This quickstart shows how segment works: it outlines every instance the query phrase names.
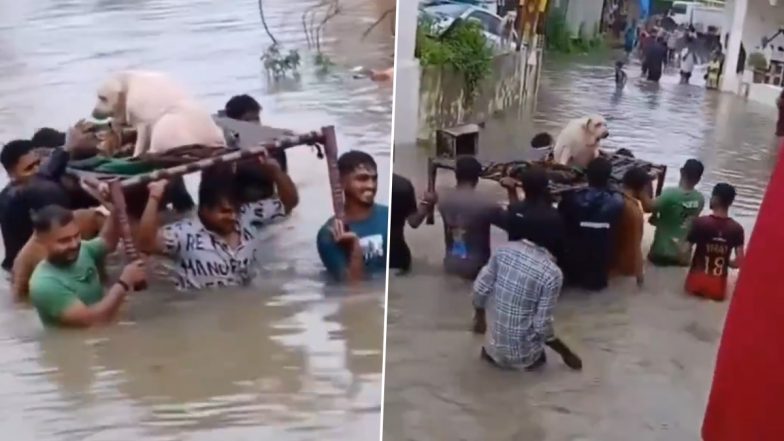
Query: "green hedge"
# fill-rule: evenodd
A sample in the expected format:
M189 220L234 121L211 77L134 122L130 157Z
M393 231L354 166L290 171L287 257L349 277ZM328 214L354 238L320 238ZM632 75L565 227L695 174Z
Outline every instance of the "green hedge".
M415 54L423 67L432 66L444 68L450 68L462 74L465 82L466 100L470 101L474 97L478 83L490 73L493 54L479 25L471 22L459 22L439 38L431 37L431 24L425 21L420 21L417 31Z

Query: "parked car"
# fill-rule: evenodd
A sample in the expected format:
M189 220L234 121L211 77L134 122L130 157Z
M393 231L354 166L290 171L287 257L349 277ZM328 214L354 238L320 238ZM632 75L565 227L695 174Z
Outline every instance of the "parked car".
M487 9L463 2L448 0L423 0L419 6L419 21L429 21L432 25L431 31L434 37L442 35L460 21L474 21L480 25L489 44L497 51L508 51L516 49L517 33L513 31L512 36L505 44L502 34L502 18Z
M450 0L456 3L462 3L471 5L483 9L493 12L497 12L497 0Z

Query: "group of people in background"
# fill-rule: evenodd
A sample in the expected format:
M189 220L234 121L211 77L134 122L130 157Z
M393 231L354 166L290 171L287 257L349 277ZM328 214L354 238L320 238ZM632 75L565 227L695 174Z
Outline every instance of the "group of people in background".
M411 265L410 253L403 234L405 222L416 228L426 215L437 208L442 218L445 248L443 263L445 272L473 282L474 331L487 334L481 357L497 366L533 369L545 363L545 346L553 348L570 368L579 369L583 363L553 331L553 313L563 286L571 286L588 292L606 289L611 277L633 277L640 287L644 284L646 266L642 246L645 213L656 230L647 260L655 266L689 266L685 291L698 296L719 301L726 299L728 268L738 268L743 261L744 230L728 214L735 197L735 188L726 182L715 185L710 198L710 214L703 214L705 198L696 188L704 171L703 163L691 158L681 167L679 184L653 197L652 178L645 168L632 168L625 173L621 183L612 182L612 163L601 154L584 169L588 186L553 197L546 169L533 166L523 171L518 180L507 177L499 181L508 193L509 204L505 207L477 191L483 165L473 156L458 157L455 164L456 187L438 193L425 193L417 206L413 186L405 177L395 175L393 183L390 267L408 271ZM490 235L492 225L507 231L509 241L492 249ZM541 133L536 139L553 138ZM518 193L518 184L522 187L523 200Z
M643 25L631 22L623 34L623 43L627 61L636 52L640 60L643 77L650 81L655 82L659 81L666 65L678 69L681 83L688 84L692 78L695 68L702 61L704 49L709 47L708 64L704 77L707 88L715 89L719 87L725 59L721 42L718 36L711 38L705 36L699 37L693 25L681 25L672 30L668 31L654 23ZM745 66L745 49L741 46L740 67Z
M96 196L83 190L77 177L67 173L68 161L96 154L98 141L88 124L81 122L64 133L48 128L38 130L32 139L17 139L4 144L0 153L0 160L10 179L0 194L0 225L5 246L2 268L11 273L14 299L34 305L44 325L83 327L114 321L127 295L147 284L146 259L129 263L114 278L108 275L106 258L118 248L119 233L114 210L106 189ZM279 150L239 163L214 166L202 171L198 191L198 203L194 203L181 178L155 182L127 193L128 215L136 248L147 256L158 256L173 263L173 285L180 290L194 290L245 285L256 275L260 254L265 251L261 231L271 224L286 220L299 203L298 189L289 176L285 151ZM337 281L356 282L385 271L388 207L375 203L378 180L377 166L371 155L360 151L348 151L339 156L338 165L345 201L345 215L341 221L331 216L316 234L316 249L328 273ZM237 95L227 102L224 113L227 117L260 124L261 105L249 95Z

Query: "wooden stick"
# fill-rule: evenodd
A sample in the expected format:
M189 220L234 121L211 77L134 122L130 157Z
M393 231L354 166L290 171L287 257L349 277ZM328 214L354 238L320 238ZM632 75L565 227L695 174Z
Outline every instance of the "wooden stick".
M665 181L665 179L667 171L667 166L665 165L666 166L662 166L661 171L662 170L660 174L658 179L656 191L656 195L657 197L661 195Z
M146 184L155 181L165 179L170 179L190 173L198 171L223 163L229 163L261 155L272 150L284 149L306 144L313 144L321 142L325 142L325 136L316 132L312 132L307 134L292 137L288 137L254 148L237 150L215 157L202 159L197 161L130 177L122 180L122 188L128 188ZM331 126L322 130L331 129L334 130Z
M82 189L95 199L97 201L101 201L100 192L100 183L98 180L91 177L83 177L79 176L78 178L81 185Z
M432 158L429 157L427 163L428 170L427 191L433 193L431 192L435 192L436 181L437 175L437 168ZM431 209L426 219L426 225L433 225L435 221L434 216L434 209Z
M335 218L342 221L345 215L345 194L341 182L340 175L337 163L338 159L338 150L335 132L333 125L321 128L324 139L324 153L327 164L334 212Z
M111 197L117 214L118 225L128 258L135 261L140 256L133 243L123 190L163 179L170 179L223 163L229 163L261 155L272 150L290 148L298 145L323 143L325 156L329 170L330 185L332 192L333 206L336 218L342 220L344 216L344 193L340 180L339 171L337 165L337 143L334 126L327 126L321 128L321 133L315 132L285 138L254 148L233 151L216 157L204 159L123 179L113 179L109 181ZM85 187L98 190L102 182L94 177L81 175L80 179Z
M114 204L113 211L125 252L129 262L140 259L141 256L135 246L127 213L126 203L122 185L120 179L115 179L109 182L109 189L112 203ZM142 283L134 287L134 290L141 290L146 289L146 283Z

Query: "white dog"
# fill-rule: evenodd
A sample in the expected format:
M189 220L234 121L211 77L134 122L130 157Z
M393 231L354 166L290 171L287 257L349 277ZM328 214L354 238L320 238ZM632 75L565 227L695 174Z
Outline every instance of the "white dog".
M553 152L554 161L560 164L567 165L576 165L584 167L592 160L599 155L600 142L609 136L609 131L605 119L599 115L581 118L571 120L560 133L556 140Z
M188 145L202 145L212 147L226 147L226 142L223 131L217 126L209 112L201 106L176 82L162 73L142 71L122 71L114 74L98 88L98 100L92 114L94 118L103 119L112 117L115 124L133 126L138 134L133 156L138 156L146 152L159 153L178 147Z

